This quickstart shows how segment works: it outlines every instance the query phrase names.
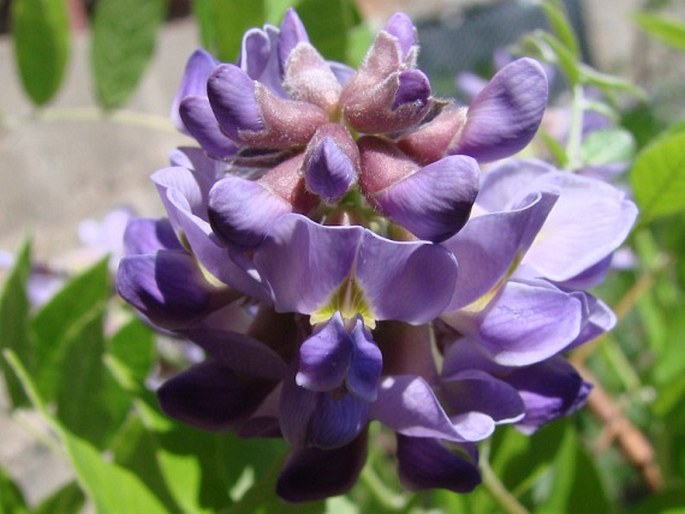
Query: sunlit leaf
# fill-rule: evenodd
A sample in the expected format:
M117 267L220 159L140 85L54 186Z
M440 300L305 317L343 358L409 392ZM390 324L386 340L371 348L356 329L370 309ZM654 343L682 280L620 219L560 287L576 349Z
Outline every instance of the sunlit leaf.
M126 102L137 86L153 54L157 31L164 16L166 4L165 0L99 0L96 5L92 30L91 58L98 101L103 107L110 109L119 107Z
M34 345L28 323L30 306L27 294L27 288L31 265L31 253L30 244L27 244L18 252L14 266L6 278L0 293L0 349L10 349L19 357L27 368L33 369L34 355ZM0 370L2 370L11 403L14 408L27 405L28 401L20 385L16 380L13 374L6 367L4 360L0 360Z
M361 16L353 0L301 0L297 7L297 11L306 27L312 43L326 59L345 62L348 56L347 52L349 37L347 32L361 23ZM321 16L324 11L326 16Z
M685 52L685 24L681 21L671 18L665 16L661 16L645 12L635 14L635 20L640 27L649 34L657 38L668 45L678 50Z
M584 138L581 148L581 159L586 164L599 166L612 163L625 162L632 160L635 150L635 143L633 137L628 131L618 128L593 131Z
M85 497L83 492L75 482L70 482L43 500L41 502L34 511L34 514L77 514L81 511L85 501Z
M112 336L107 345L108 353L126 366L134 379L142 383L149 375L154 359L154 334L150 328L137 318L133 318L123 326Z
M64 77L69 51L69 25L65 0L15 0L11 3L12 9L12 28L14 43L14 51L24 90L35 104L42 105L49 101L59 89Z
M0 514L28 514L29 510L21 491L6 471L0 466Z
M643 150L637 157L631 173L631 181L635 197L641 210L642 221L647 222L660 216L664 216L685 209L685 133L677 132L665 138L659 139L654 143Z

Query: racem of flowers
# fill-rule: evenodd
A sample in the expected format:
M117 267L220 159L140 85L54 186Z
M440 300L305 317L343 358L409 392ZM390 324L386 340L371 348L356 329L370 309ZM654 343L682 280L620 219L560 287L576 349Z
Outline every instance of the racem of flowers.
M278 478L277 493L288 502L321 499L348 491L365 465L369 422L378 421L396 433L399 478L407 489L443 488L467 493L480 482L476 443L489 437L498 424L514 424L526 434L581 407L591 388L561 355L612 328L616 318L606 305L585 290L603 280L614 251L624 242L638 211L624 193L605 182L561 171L539 160L503 160L525 147L535 134L547 103L547 79L539 63L524 57L503 67L467 107L432 96L428 78L416 67L416 29L404 14L395 14L377 36L358 71L327 60L313 47L297 14L290 9L279 28L269 25L246 32L238 64L220 63L202 49L190 56L172 111L176 125L201 145L173 151L170 165L152 175L169 218L136 219L128 224L117 280L118 293L158 327L175 332L203 348L207 359L165 382L157 391L162 409L176 419L208 430L231 430L245 437L283 437L293 448ZM480 164L499 161L481 172Z

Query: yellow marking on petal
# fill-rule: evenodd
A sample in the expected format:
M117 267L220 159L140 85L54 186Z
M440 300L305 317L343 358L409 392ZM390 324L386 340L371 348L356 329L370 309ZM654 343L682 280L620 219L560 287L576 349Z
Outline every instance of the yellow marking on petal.
M313 325L326 322L331 319L336 312L339 312L344 320L354 320L360 314L365 325L371 330L375 328L376 318L371 308L365 300L363 291L354 278L348 276L331 296L325 305L310 315L310 323Z
M524 255L517 253L506 273L493 287L480 297L464 307L459 310L461 310L473 313L479 312L485 309L498 293L514 272L520 263Z

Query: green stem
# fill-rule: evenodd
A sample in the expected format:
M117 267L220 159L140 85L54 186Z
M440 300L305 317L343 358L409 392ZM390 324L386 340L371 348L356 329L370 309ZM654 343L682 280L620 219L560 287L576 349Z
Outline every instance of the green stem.
M0 128L11 129L18 129L37 122L51 123L56 122L88 122L107 121L128 126L133 126L165 132L175 133L176 130L170 120L162 116L142 112L126 110L117 110L108 112L96 107L79 107L77 108L58 108L35 111L31 114L20 116L7 115L0 118Z
M490 442L488 439L481 447L481 456L479 460L479 464L481 471L484 485L493 498L500 506L503 512L511 514L530 514L529 512L505 486L499 479L491 468L489 463L490 449Z
M361 473L361 478L364 483L379 502L385 508L393 510L400 510L407 506L407 499L388 489L377 474L369 461Z

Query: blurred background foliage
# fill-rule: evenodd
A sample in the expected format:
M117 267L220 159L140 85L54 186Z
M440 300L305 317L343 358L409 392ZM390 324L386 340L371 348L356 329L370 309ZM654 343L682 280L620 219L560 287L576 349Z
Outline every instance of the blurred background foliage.
M0 298L0 368L5 390L4 414L23 426L41 444L69 464L58 488L32 502L10 468L0 461L0 513L200 513L430 513L563 512L644 514L685 512L685 218L685 104L682 91L668 94L652 88L659 78L636 82L595 69L579 2L538 1L497 2L418 21L422 50L420 62L440 94L455 96L455 75L468 70L489 78L493 71L492 51L500 47L539 58L556 69L551 107L576 117L598 112L614 121L614 126L584 139L578 135L561 142L544 128L531 148L567 169L627 161L628 172L616 180L631 190L641 210L639 222L616 262L616 269L597 294L613 307L621 321L615 331L571 354L572 361L595 386L587 408L528 437L506 426L481 447L484 484L472 494L462 496L442 491L410 494L401 489L393 467L391 434L372 424L375 445L360 481L348 495L301 506L284 505L271 493L287 446L276 440L240 440L231 435L204 433L171 421L160 413L150 387L189 362L185 344L153 332L122 305L112 292L112 257L105 256L74 273L57 275L59 286L47 302L37 305L30 296L38 275L50 275L50 268L34 259L30 242L18 251L3 274ZM190 2L159 0L101 0L78 3L64 0L6 0L0 4L1 26L11 37L17 72L38 123L62 85L69 62L73 26L87 25L92 87L101 112L113 114L128 103L154 55L159 31L170 18L193 17L202 45L225 61L235 61L244 29L267 22L277 24L286 8L295 5L314 43L327 58L359 64L375 30L354 0L197 0ZM685 22L671 15L672 3L664 0L646 2L634 18L635 27L668 50L674 66L685 69ZM5 106L0 105L0 130L12 130Z

